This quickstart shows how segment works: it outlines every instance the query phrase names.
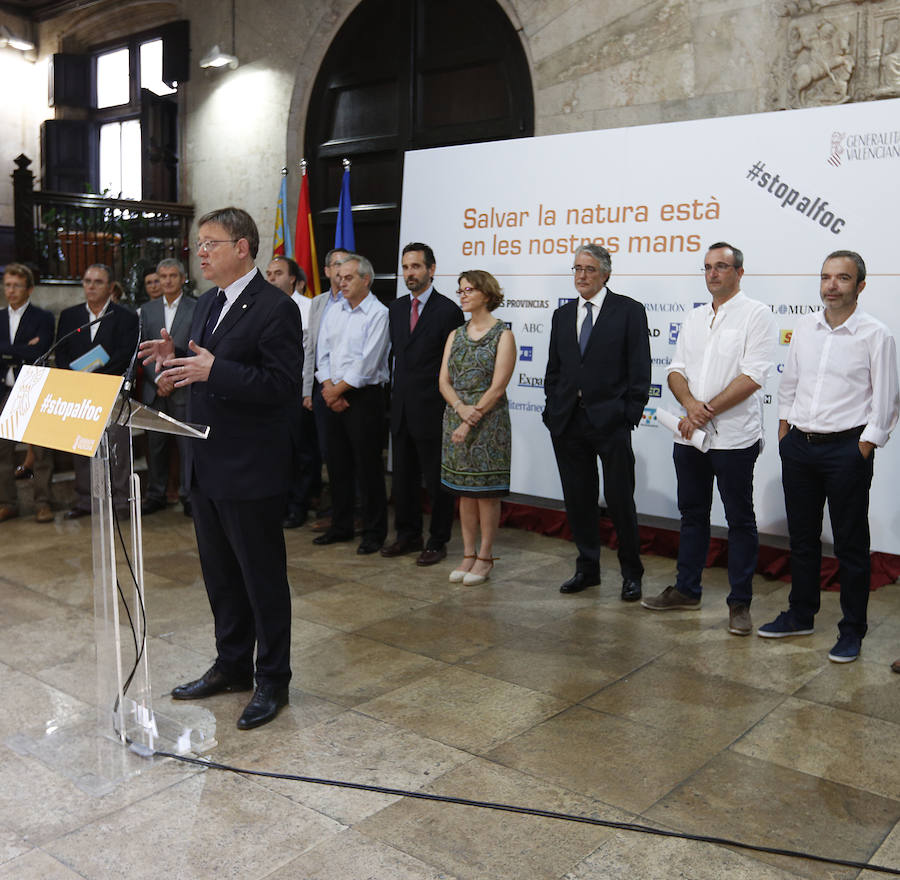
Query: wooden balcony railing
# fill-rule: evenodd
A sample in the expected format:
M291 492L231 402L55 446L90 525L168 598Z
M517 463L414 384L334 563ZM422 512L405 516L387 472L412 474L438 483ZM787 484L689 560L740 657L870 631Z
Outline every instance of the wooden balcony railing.
M178 258L189 268L189 236L194 210L191 205L34 190L32 172L28 169L29 159L21 154L15 161L18 167L14 172L15 247L16 259L35 268L39 283L61 283L79 281L87 267L95 262L108 264L130 298L139 297L144 271L165 258Z

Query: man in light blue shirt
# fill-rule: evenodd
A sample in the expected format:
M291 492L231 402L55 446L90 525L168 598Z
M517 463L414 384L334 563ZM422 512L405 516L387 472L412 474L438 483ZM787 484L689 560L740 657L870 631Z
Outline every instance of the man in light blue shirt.
M384 385L388 379L389 326L387 309L370 291L375 272L368 259L351 253L336 268L343 300L328 310L323 319L316 373L323 399L328 408L326 415L327 460L332 492L332 523L328 530L313 540L319 546L353 539L354 486L359 485L363 518L362 539L357 551L361 556L379 551L387 535L387 508L382 455L385 409Z

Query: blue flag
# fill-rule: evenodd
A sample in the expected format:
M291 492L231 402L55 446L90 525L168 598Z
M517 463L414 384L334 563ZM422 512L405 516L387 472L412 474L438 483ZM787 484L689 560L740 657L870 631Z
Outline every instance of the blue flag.
M352 214L352 208L350 192L350 172L348 168L344 170L339 203L334 247L344 249L355 253L355 239Z

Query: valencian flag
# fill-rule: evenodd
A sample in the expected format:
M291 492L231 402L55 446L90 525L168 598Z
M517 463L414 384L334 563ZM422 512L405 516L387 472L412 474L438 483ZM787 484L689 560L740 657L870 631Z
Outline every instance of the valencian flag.
M300 163L302 174L295 229L296 235L294 252L296 261L306 274L307 278L307 295L314 296L321 293L321 285L318 269L318 260L316 252L312 217L311 213L306 159Z
M283 169L280 189L276 208L275 225L273 239L273 255L293 256L292 252L290 232L286 217L285 207L287 202L287 194L286 179L287 169Z
M343 249L355 253L355 239L352 215L352 207L350 193L350 160L343 159L344 170L341 188L336 227L334 247Z

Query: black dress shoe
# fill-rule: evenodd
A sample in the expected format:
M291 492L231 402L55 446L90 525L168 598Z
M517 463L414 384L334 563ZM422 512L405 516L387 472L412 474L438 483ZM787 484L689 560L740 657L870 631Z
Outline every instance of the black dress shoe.
M446 558L447 553L445 545L435 549L424 549L416 561L417 566L430 566L438 563Z
M381 548L381 542L363 540L358 547L356 551L358 555L369 555L378 552Z
M227 676L214 665L198 679L176 687L172 691L172 697L177 700L187 700L200 699L224 692L236 692L250 690L253 685L252 678L242 679L234 679Z
M314 538L312 542L317 545L323 546L341 542L346 542L352 540L353 536L329 531L327 531Z
M288 514L282 522L283 529L295 529L305 524L307 517L307 513L304 511L296 511Z
M586 588L600 584L600 574L590 575L580 571L576 571L576 573L560 587L560 592L565 594L576 593L582 591Z
M642 597L642 590L640 581L624 578L622 582L621 597L622 601L630 602L639 601Z
M192 506L190 500L186 500L182 502L183 504L183 514L185 517L192 518Z
M414 538L403 537L396 540L393 544L384 546L380 551L382 556L387 558L391 558L422 550L424 546L422 536Z
M267 723L275 718L279 710L288 703L288 687L267 682L258 684L253 696L237 722L237 728L241 730L249 730Z
M141 504L141 514L144 516L149 515L164 510L167 506L164 500L149 498Z

